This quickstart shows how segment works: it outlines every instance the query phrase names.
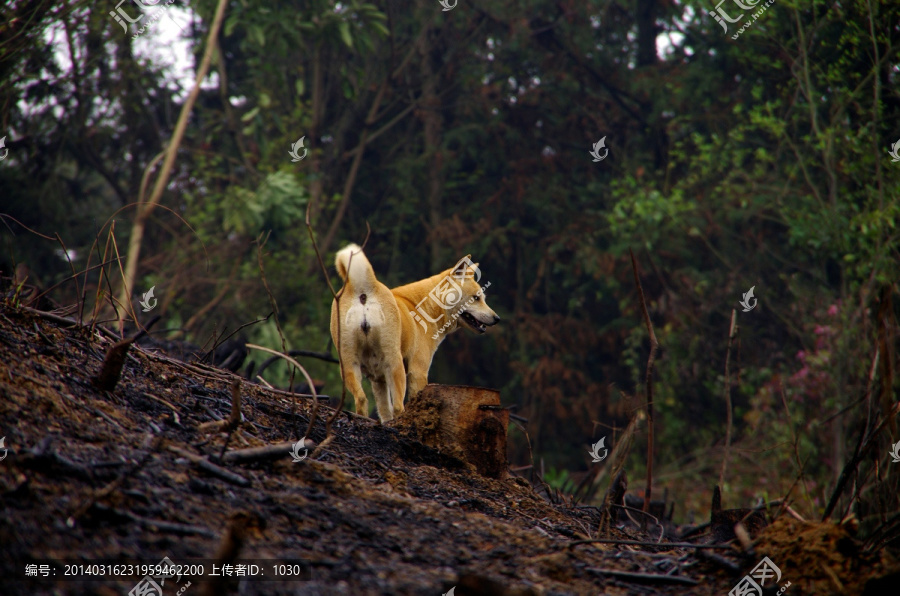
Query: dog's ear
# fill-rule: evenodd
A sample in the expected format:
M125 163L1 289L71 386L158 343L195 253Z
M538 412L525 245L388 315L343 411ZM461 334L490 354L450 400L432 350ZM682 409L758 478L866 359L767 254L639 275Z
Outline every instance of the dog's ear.
M452 271L451 275L457 277L464 276L470 262L471 264L471 254L468 254L457 262Z

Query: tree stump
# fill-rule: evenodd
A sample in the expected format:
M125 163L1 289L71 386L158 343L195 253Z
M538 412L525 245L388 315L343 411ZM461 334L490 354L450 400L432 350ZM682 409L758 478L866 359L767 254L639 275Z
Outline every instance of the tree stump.
M711 510L710 533L715 544L723 543L736 538L735 525L742 523L753 538L764 528L769 525L764 510L744 508L724 510L721 505L721 490L717 484L714 489Z
M500 406L499 391L478 387L451 385L428 384L419 394L410 399L404 412L398 421L401 426L408 427L422 443L472 464L481 475L497 479L508 477L507 446L507 431L510 411Z

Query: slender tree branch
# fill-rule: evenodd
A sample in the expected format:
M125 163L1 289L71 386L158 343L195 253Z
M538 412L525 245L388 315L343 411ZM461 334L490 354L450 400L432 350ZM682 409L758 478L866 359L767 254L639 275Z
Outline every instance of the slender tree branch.
M725 476L729 457L733 422L733 409L731 395L730 371L729 368L732 345L737 332L736 315L736 310L732 309L727 351L726 350L725 373L725 395L727 419L726 424L726 434L724 454L719 479L719 486L724 487Z
M644 322L649 335L651 347L647 365L646 378L646 390L647 394L646 407L648 419L648 442L646 487L645 489L643 511L648 514L651 500L654 442L653 403L653 394L652 375L656 352L659 345L651 322L639 276L637 264L633 252L629 249L634 277L637 289ZM642 518L642 530L646 529L646 518Z
M130 296L136 276L142 242L147 220L154 207L158 204L167 185L178 149L187 127L190 114L200 92L201 82L206 78L221 25L228 0L219 0L209 32L203 56L197 74L193 88L184 103L166 152L164 161L155 183L151 196L145 205L139 205L128 247L126 268L123 277L119 301L123 304L131 304ZM119 315L120 327L124 324L124 313Z

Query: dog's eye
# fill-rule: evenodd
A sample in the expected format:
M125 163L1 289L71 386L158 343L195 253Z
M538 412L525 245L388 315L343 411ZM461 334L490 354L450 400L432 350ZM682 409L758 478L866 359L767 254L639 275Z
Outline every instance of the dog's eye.
M480 296L475 295L477 296L474 297L474 301L480 301Z

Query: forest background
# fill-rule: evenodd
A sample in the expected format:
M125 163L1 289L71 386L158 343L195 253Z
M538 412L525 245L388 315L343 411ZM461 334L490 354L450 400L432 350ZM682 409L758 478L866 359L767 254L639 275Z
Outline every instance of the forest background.
M514 468L533 464L555 488L571 491L591 468L589 445L604 437L611 448L635 413L641 420L649 347L628 253L633 249L660 349L653 374L656 432L654 495L667 490L680 521L705 517L724 455L728 394L733 402L732 452L725 480L726 506L746 506L787 495L805 515L820 516L847 461L897 402L900 161L890 156L900 138L900 4L867 0L757 3L676 1L460 1L448 11L436 0L267 2L227 1L223 25L159 204L148 221L132 296L154 289L161 315L153 336L205 345L273 311L261 274L260 255L288 349L331 350L328 325L331 297L304 223L307 211L334 284L333 252L347 242L362 242L379 278L391 287L436 274L470 252L489 282L488 301L503 319L483 337L460 330L444 341L431 370L431 381L494 387L527 423L528 436L511 426L510 461ZM9 154L0 162L1 264L6 300L23 280L45 290L99 262L113 237L123 260L140 198L147 199L191 84L154 57L187 48L178 59L199 67L217 1L158 2L15 0L0 9L0 132ZM870 529L898 507L898 475L888 452L899 436L890 423L844 493L838 513L853 511ZM118 262L80 275L89 314L123 280ZM283 346L274 318L242 330L248 341L278 349ZM303 362L331 395L341 393L337 365L309 358ZM646 442L636 439L626 464L631 479L645 472ZM76 284L66 281L46 295L62 306L81 300ZM289 369L281 362L266 372L269 382L286 387ZM732 310L738 323L726 381L725 364ZM169 44L160 33L174 26L186 45ZM756 306L746 313L739 303L752 286ZM141 20L124 31L116 9ZM302 160L293 162L288 150L303 137ZM602 139L599 162L588 153Z

